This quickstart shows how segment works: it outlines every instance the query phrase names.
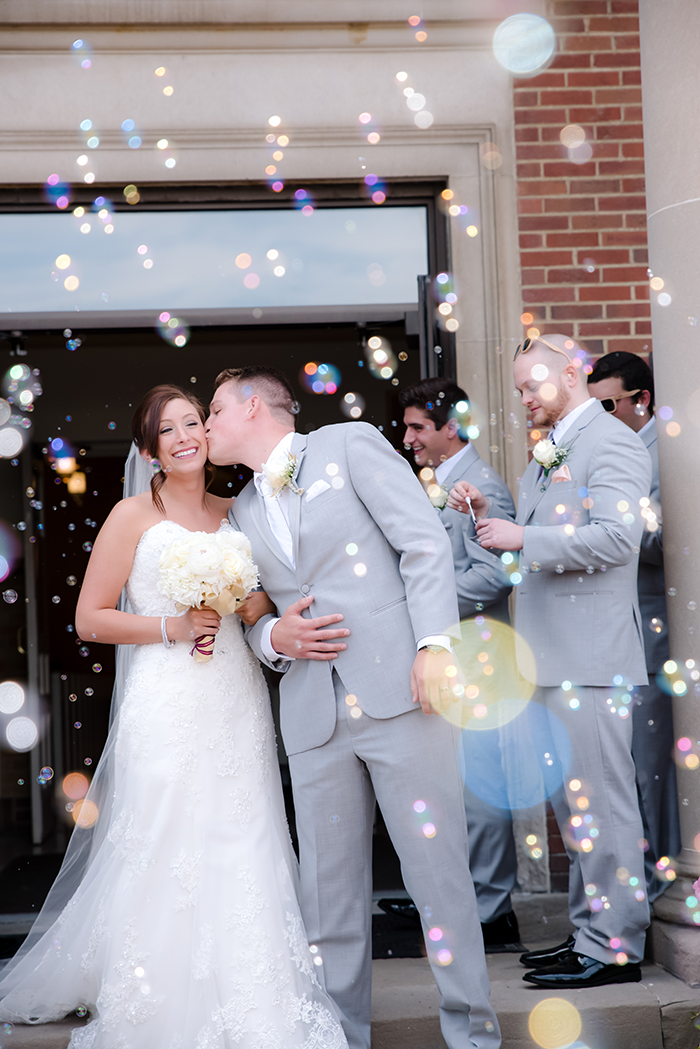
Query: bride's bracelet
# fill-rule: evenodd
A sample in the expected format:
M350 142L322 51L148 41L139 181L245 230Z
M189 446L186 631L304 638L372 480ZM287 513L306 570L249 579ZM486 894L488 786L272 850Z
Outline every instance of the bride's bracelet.
M166 624L168 616L163 616L161 620L161 632L162 636L163 644L166 648L171 648L176 644L175 640L169 640L167 633Z

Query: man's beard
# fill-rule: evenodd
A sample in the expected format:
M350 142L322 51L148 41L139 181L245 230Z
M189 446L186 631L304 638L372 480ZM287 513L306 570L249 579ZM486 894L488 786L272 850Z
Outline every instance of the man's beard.
M564 412L568 404L568 398L564 391L558 391L555 399L548 403L542 404L535 414L535 419L536 425L552 427L556 424Z

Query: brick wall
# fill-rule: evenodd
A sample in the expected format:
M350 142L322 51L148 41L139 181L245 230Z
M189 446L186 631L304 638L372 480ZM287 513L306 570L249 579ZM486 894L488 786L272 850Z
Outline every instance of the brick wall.
M537 78L516 81L514 87L522 296L526 328L533 325L542 333L558 331L579 339L594 356L617 349L647 354L651 349L638 22L638 0L549 0L548 17L558 36L558 52L551 66ZM571 150L561 142L560 132L571 125L584 130L586 143ZM580 133L569 130L567 141L576 140Z

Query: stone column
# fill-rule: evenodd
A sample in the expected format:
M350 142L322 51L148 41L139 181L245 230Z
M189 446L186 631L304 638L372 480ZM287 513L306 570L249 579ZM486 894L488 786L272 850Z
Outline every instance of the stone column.
M695 0L640 0L641 59L650 269L664 282L663 287L650 292L657 407L667 406L674 412L671 419L659 418L659 450L664 546L671 656L683 673L688 691L673 698L675 739L689 738L691 749L679 753L678 781L682 842L675 881L655 905L652 934L653 958L692 985L700 984L700 928L693 915L700 917L700 905L692 906L692 883L700 874L700 767L693 767L700 750L700 682L693 682L691 672L700 668L700 183L700 113L697 102L700 86L697 42L700 37L700 4Z

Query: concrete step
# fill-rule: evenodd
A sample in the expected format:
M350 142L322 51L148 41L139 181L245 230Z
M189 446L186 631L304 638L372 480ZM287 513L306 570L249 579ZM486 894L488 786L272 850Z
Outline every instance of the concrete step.
M570 1049L697 1049L700 1043L700 1032L694 1025L692 1014L700 1011L700 988L692 988L651 962L644 962L642 983L563 992L557 997L573 1005L581 1018L581 1033ZM439 1026L439 995L427 959L381 959L373 961L373 1022L372 1049L445 1049ZM486 956L492 989L491 1000L501 1025L504 1049L538 1049L527 1028L530 1015L537 1004L553 996L523 983L524 968L519 964L517 954ZM523 942L531 949L564 941L571 930L564 894L516 894L514 900ZM39 1026L14 1025L11 1035L0 1029L0 1049L67 1049L71 1029L85 1022L74 1016L58 1023ZM405 895L387 891L376 896ZM548 1049L560 1049L550 1039Z
M581 1018L581 1031L572 1046L570 1041L559 1043L577 1049L694 1049L700 1041L700 1031L693 1025L692 1014L700 1010L700 990L693 989L652 963L644 963L642 983L563 992L557 997L573 1005ZM427 961L423 959L376 960L373 964L373 1030L372 1049L445 1049L439 1028L439 996ZM531 1012L538 1003L551 998L551 994L525 984L521 979L525 969L519 964L517 955L492 955L487 958L492 990L491 1000L500 1022L504 1049L536 1049L537 1044L529 1034L528 1023ZM546 1041L547 1046L555 1049L556 1041Z
M581 1033L570 1049L694 1049L700 1041L700 1032L693 1024L692 1013L700 1011L700 990L693 989L652 963L644 963L642 983L563 992L557 997L575 1006L581 1020ZM439 1027L439 995L426 959L387 959L373 962L373 1022L372 1049L445 1049ZM528 1021L533 1007L552 996L522 982L523 969L515 955L491 955L488 960L492 989L491 999L499 1019L503 1036L503 1049L536 1049L537 1044L528 1032ZM9 1049L67 1049L71 1029L82 1024L76 1016L57 1023L33 1027L14 1025L11 1035L0 1030L1 1044ZM549 1040L546 1045L553 1049L556 1042Z

